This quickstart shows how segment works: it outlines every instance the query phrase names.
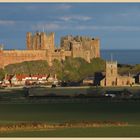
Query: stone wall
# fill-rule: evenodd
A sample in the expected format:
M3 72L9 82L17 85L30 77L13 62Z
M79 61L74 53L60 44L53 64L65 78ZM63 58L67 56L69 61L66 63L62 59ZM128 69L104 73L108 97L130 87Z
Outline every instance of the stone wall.
M3 58L4 60L3 55L3 50L0 50L0 68L4 68L4 61Z
M74 57L72 58L80 57L84 59L88 62L90 62L91 59L94 58L100 57L100 41L101 40L92 38L80 36L72 37L74 36L66 36L61 38L61 45L60 49L56 49L55 46L54 32L47 34L44 32L37 32L34 34L33 34L30 32L29 31L26 35L26 42L27 50L4 50L0 49L0 68L2 68L9 64L20 63L26 61L43 60L47 60L50 66L51 64L52 66L52 61L55 59L61 60L65 60L67 56L68 57Z
M1 52L0 55L1 60L4 60L0 62L0 67L5 67L7 65L11 64L18 63L26 61L42 60L46 60L47 59L46 55L46 51L36 50L23 50L25 51L21 50L12 50L8 51L10 50L6 51L5 50Z
M4 68L6 66L10 64L20 63L26 61L44 60L47 60L49 65L51 66L52 65L52 61L55 59L59 60L62 61L60 60L65 60L66 57L70 57L71 56L71 52L67 51L66 53L64 50L60 50L59 52L52 52L49 50L0 50L0 68Z

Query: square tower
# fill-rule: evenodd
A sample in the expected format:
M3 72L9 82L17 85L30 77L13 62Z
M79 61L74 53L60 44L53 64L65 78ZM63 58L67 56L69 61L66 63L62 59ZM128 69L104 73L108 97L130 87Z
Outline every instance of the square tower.
M107 61L106 64L106 77L109 77L107 78L112 77L117 77L118 73L117 68L117 61Z
M104 82L105 86L113 86L117 85L117 78L118 74L117 69L117 61L107 61L106 64L106 71L105 82L104 80L105 84Z

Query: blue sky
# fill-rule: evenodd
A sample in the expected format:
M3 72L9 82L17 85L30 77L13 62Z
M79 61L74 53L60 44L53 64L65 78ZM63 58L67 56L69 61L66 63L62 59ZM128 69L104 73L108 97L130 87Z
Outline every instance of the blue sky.
M43 27L46 32L55 32L55 40L57 47L60 43L60 37L68 34L75 35L84 35L100 38L101 42L101 49L140 49L140 3L0 3L0 43L4 44L6 49L25 49L26 45L25 43L26 39L26 32L30 31L33 32L39 31L43 31Z

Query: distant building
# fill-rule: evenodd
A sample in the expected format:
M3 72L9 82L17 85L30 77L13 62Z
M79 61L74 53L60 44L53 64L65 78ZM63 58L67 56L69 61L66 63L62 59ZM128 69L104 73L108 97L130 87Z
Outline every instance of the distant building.
M89 63L92 58L96 58L100 57L100 40L97 38L93 38L85 36L86 37L82 36L77 36L73 37L72 35L67 35L69 36L65 36L61 38L61 48L65 50L66 51L71 51L72 55L73 58L78 57L80 57L84 59Z
M6 74L2 82L2 86L11 86L11 78L14 76L12 75L8 75Z
M58 79L57 79L56 75L52 76L45 74L35 74L31 75L25 74L16 74L14 75L6 75L1 84L3 85L1 86L22 86L26 85L41 84L47 84L51 82L52 83L56 84L58 83Z
M103 86L129 86L134 84L135 83L135 79L134 78L130 76L130 74L127 76L121 76L118 74L117 61L107 61L106 64L106 71L105 78L104 78L100 81L100 85Z
M95 80L94 76L88 76L87 78L83 79L83 85L94 85L94 78Z
M101 40L92 38L80 36L74 37L70 36L62 37L61 39L61 43L60 48L56 48L55 45L55 36L54 32L47 34L44 32L37 32L34 34L33 34L30 32L28 32L26 36L26 46L27 50L3 50L3 48L4 47L0 46L0 68L4 68L6 66L10 64L19 63L26 61L45 60L47 60L48 63L51 67L53 60L55 60L56 59L60 61L64 60L68 57L73 57L71 58L79 57L84 59L88 62L90 62L91 59L94 58L100 57L100 41Z
M28 83L33 84L31 83L36 83L37 84L38 82L38 85L41 81L46 80L47 80L47 75L36 74L36 75L21 74L16 74L11 78L10 82L11 80L11 85L14 86L22 86L27 84Z
M137 73L135 77L135 82L138 84L140 84L140 73Z

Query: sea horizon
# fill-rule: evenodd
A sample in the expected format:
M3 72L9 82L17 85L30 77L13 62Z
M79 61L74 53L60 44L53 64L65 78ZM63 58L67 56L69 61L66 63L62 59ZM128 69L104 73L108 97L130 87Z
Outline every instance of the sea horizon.
M113 59L114 60L121 64L126 64L133 65L140 64L140 48L139 50L137 49L126 49L128 50L124 49L117 49L119 50L115 49L111 49L113 50L107 49L101 49L101 58L102 58L106 60L111 60L111 54Z

